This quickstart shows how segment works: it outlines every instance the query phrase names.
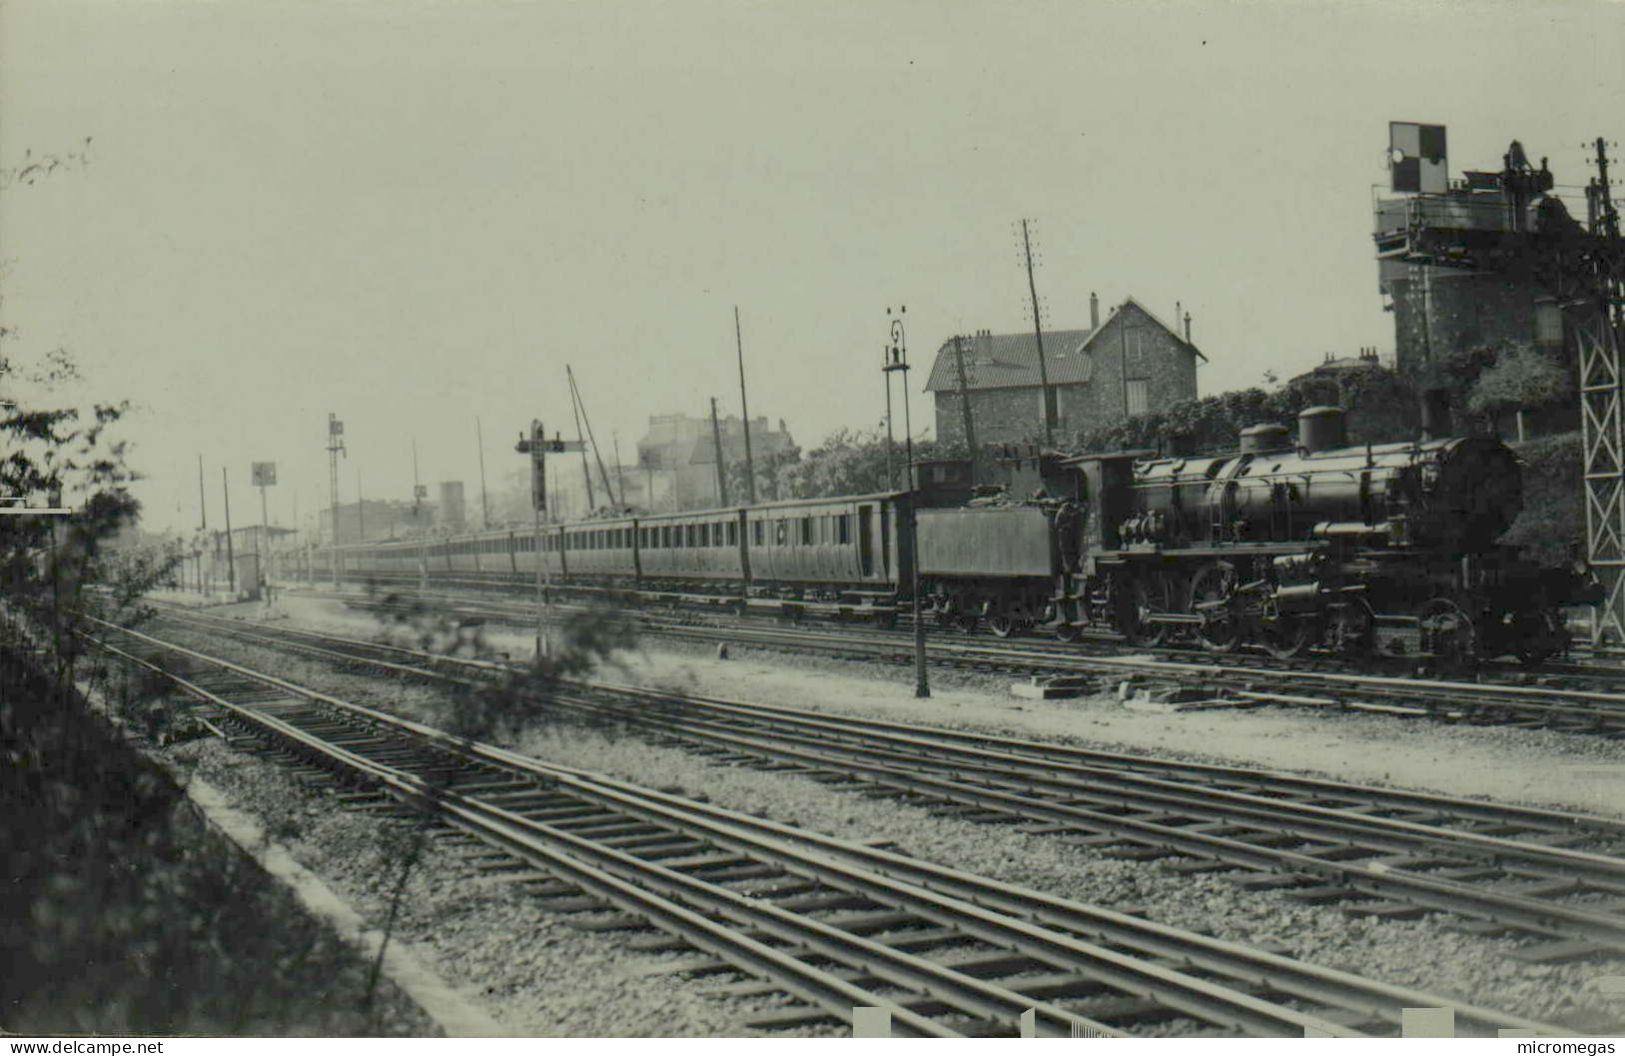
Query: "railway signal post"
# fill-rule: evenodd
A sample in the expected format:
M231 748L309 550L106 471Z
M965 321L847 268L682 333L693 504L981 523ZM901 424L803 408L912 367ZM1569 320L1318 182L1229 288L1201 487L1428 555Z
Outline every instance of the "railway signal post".
M547 441L541 420L532 420L529 436L522 433L515 449L517 453L530 455L531 461L532 504L534 523L534 543L537 566L536 592L537 627L536 640L536 655L539 660L550 655L550 643L546 627L546 613L549 585L549 574L546 561L542 528L546 506L546 484L545 453L552 452L585 451L581 441L567 442L557 437Z
M907 383L906 337L902 316L907 307L900 307L898 315L891 319L890 340L886 347L883 370L888 380L888 399L890 390L889 379L893 371L903 372L903 395L905 414L905 480L909 494L907 509L907 525L910 553L914 555L910 562L916 681L915 694L916 698L930 698L930 693L925 655L925 633L918 567L918 539L915 497L911 423Z
M267 498L266 487L276 485L276 464L272 462L253 462L251 466L251 477L253 484L260 489L262 502L262 531L256 545L258 572L260 578L266 585L267 601L268 605L271 574L271 556L272 550L269 532Z

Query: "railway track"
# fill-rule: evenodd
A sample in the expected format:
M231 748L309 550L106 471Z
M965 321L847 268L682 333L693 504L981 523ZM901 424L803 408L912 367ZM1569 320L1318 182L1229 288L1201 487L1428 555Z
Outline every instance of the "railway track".
M809 710L731 701L603 683L577 683L553 699L591 721L625 723L653 736L739 762L799 771L830 781L858 782L972 820L1021 826L1108 853L1147 860L1166 859L1173 870L1241 870L1236 882L1311 903L1338 902L1351 915L1398 919L1435 911L1456 914L1469 931L1530 935L1542 940L1518 953L1528 961L1625 954L1625 820L1303 777L1292 774L1116 753ZM185 619L254 643L412 678L477 680L508 669L503 664L428 656L414 650L292 629L253 631L229 621Z
M936 636L926 644L931 662L969 669L1045 677L1088 677L1104 681L1137 680L1158 685L1198 688L1237 705L1278 705L1336 710L1373 710L1432 716L1439 720L1488 724L1521 724L1607 737L1625 737L1625 696L1612 678L1602 681L1609 689L1567 687L1520 682L1451 680L1390 674L1361 674L1342 669L1273 668L1227 656L1221 661L1128 652L1104 655L1013 639L987 643ZM871 628L861 632L707 624L645 616L639 623L645 631L669 638L716 644L746 645L900 664L912 662L912 640L907 634ZM430 596L457 617L533 627L534 609ZM346 599L355 608L381 610L400 604L398 599Z
M782 617L839 623L844 619L866 621L878 632L911 636L911 630L895 631L873 623L873 609L845 604L651 590L558 583L551 590L554 608L569 609L572 599L590 599L645 610L683 612L702 618L723 609L751 622ZM1570 660L1547 660L1533 670L1515 662L1488 660L1481 671L1492 679L1518 683L1562 684L1570 688L1617 688L1625 683L1625 651L1581 645ZM432 590L420 591L416 575L384 573L369 578L369 584L392 585L404 595L451 603L490 602L506 612L520 612L527 621L534 621L534 585L496 576L481 578L467 573L432 577ZM1109 655L1152 655L1174 659L1208 655L1196 644L1133 646L1111 632L1085 632L1081 640L1091 652ZM1307 654L1290 662L1296 669L1346 672L1376 665L1386 672L1406 675L1414 672L1415 659L1377 654L1352 662L1321 654ZM1075 655L1081 650L1078 642L1059 642L1046 635L1017 632L1009 638L989 634L992 639L1005 640L1029 650L1052 651L1063 657ZM1225 655L1226 663L1279 668L1283 661L1245 650ZM932 630L955 636L973 634L981 622L944 624L928 616ZM912 619L905 605L894 613L898 626L907 628ZM299 593L331 597L332 592L295 590Z
M708 956L689 970L729 968L763 981L734 989L790 993L804 1008L775 1020L778 1025L819 1017L844 1021L855 1004L885 1007L899 1031L924 1036L1013 1034L1026 1010L1038 1035L1121 1035L1156 1024L1182 1033L1263 1036L1383 1036L1397 1033L1404 1007L1451 1007L1460 1033L1494 1034L1500 1030L1563 1033L1559 1028L1407 988L1396 987L918 860L881 847L839 840L471 742L156 637L103 624L101 647L122 661L162 675L209 710L220 728L344 789L343 798L366 809L400 803L433 819L452 838L486 847L485 862L530 885L538 897L589 916L603 929L657 929ZM178 659L194 673L171 673Z

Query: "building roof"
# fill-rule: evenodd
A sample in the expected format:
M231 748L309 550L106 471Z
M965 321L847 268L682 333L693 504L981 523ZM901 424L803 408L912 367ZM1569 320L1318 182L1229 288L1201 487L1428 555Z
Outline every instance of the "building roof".
M1032 331L1018 334L985 335L962 338L961 348L965 364L967 389L974 390L1019 387L1036 387L1041 384L1036 341ZM1110 323L1110 318L1100 328L1048 331L1043 334L1048 384L1055 385L1088 383L1093 367L1086 353L1090 344ZM957 390L959 385L952 338L939 349L925 388L928 392ZM1188 343L1154 314L1130 297L1112 315L1131 304L1176 339L1181 346L1206 362L1206 358L1195 346Z
M962 338L961 348L965 366L967 388L972 390L1038 386L1040 379L1035 334L1027 333ZM1085 329L1053 331L1043 334L1049 384L1070 384L1088 382L1090 373L1089 360L1080 353L1093 331ZM939 350L925 391L955 391L960 386L951 338Z

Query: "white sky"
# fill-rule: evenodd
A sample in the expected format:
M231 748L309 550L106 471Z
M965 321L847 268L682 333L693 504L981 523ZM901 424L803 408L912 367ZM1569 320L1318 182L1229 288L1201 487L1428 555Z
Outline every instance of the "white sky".
M0 190L6 314L21 358L66 345L99 392L137 401L132 437L151 528L196 524L196 454L208 463L211 525L219 525L219 466L232 472L235 521L258 515L247 481L251 459L280 464L271 518L287 523L296 489L303 518L326 498L325 418L333 410L347 423L341 495L351 501L359 467L368 497L409 498L414 435L424 483L462 478L477 509L476 414L483 418L491 483L518 464L511 442L533 416L573 433L563 365L573 363L608 462L613 431L628 462L651 413L703 413L712 394L738 413L731 306L741 304L753 413L784 419L804 447L840 426L873 427L884 413L879 366L888 306L907 302L916 423L931 422L923 385L932 350L951 332L1029 326L1013 221L1035 217L1042 258L1037 280L1051 327L1087 326L1090 289L1111 305L1130 293L1166 318L1184 301L1205 354L1203 393L1249 385L1367 345L1393 348L1369 241L1371 186L1382 182L1389 119L1446 123L1452 168L1494 168L1514 136L1572 186L1586 181L1584 140L1625 132L1625 8L1613 3L1361 3L805 2L449 3L4 0L0 4L0 169L92 139L87 167Z

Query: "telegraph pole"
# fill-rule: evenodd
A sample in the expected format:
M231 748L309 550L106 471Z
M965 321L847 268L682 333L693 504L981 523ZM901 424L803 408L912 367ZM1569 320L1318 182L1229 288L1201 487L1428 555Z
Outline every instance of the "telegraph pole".
M584 479L587 493L588 505L587 513L590 516L596 506L590 468L586 453L586 448L581 419L581 411L579 403L574 397L575 389L573 374L567 364L567 374L572 394L572 408L574 413L577 430L577 442L580 446Z
M419 533L418 558L419 572L419 593L426 591L427 583L427 533L422 524L421 517L422 500L426 495L426 488L419 483L419 472L417 446L415 436L412 439L413 471L414 475L413 494L414 499L413 518Z
M967 446L970 453L973 475L977 454L973 418L963 354L961 336L956 334L953 339L953 343L960 402L962 411L963 423Z
M750 432L750 425L743 358L739 309L737 304L734 308L736 328L736 346L738 354L738 365L740 381L743 428L749 503L754 506L757 501L756 481L754 470Z
M613 452L617 467L616 480L620 498L620 504L623 508L627 507L624 480L624 472L619 451L618 438L618 430L612 430L612 436Z
M574 381L572 369L567 364L567 374L573 397L586 428L586 439L591 445L594 457L606 495L608 504L612 506L616 504L617 500L591 429L590 416L585 407L584 400L580 394L579 387ZM624 506L624 495L621 502Z
M328 425L328 442L330 489L330 504L333 532L330 553L331 570L334 589L338 589L340 582L339 553L339 490L337 465L339 457L347 454L343 440L343 423L330 411Z
M906 311L906 305L890 323L890 341L886 348L883 369L888 375L894 371L902 371L905 412L905 439L907 459L905 470L908 495L906 521L910 543L910 564L916 680L915 697L930 698L925 652L925 635L918 565L918 536L915 506L916 492L914 485L912 435L907 380L906 338L902 316Z
M356 470L357 488L358 524L358 544L365 542L364 518L364 495L359 465Z
M206 502L204 484L204 476L203 457L199 453L198 460L199 494L200 498L200 531L207 531L207 521Z
M477 436L479 448L479 460L482 508L482 530L489 530L489 515L487 495L485 465L484 461L483 434L480 420L477 416L476 421Z
M222 479L224 499L225 530L227 547L228 565L228 587L235 601L236 589L234 552L229 509L229 482L226 468L222 466Z
M711 408L711 422L713 429L713 435L719 505L725 508L728 504L728 498L723 450L721 443L716 402L716 398L712 396L710 400Z
M1024 218L1021 222L1024 254L1031 301L1041 387L1041 398L1044 427L1045 449L1053 449L1053 419L1050 407L1050 392L1043 344L1040 312L1035 283L1028 225L1028 220Z

